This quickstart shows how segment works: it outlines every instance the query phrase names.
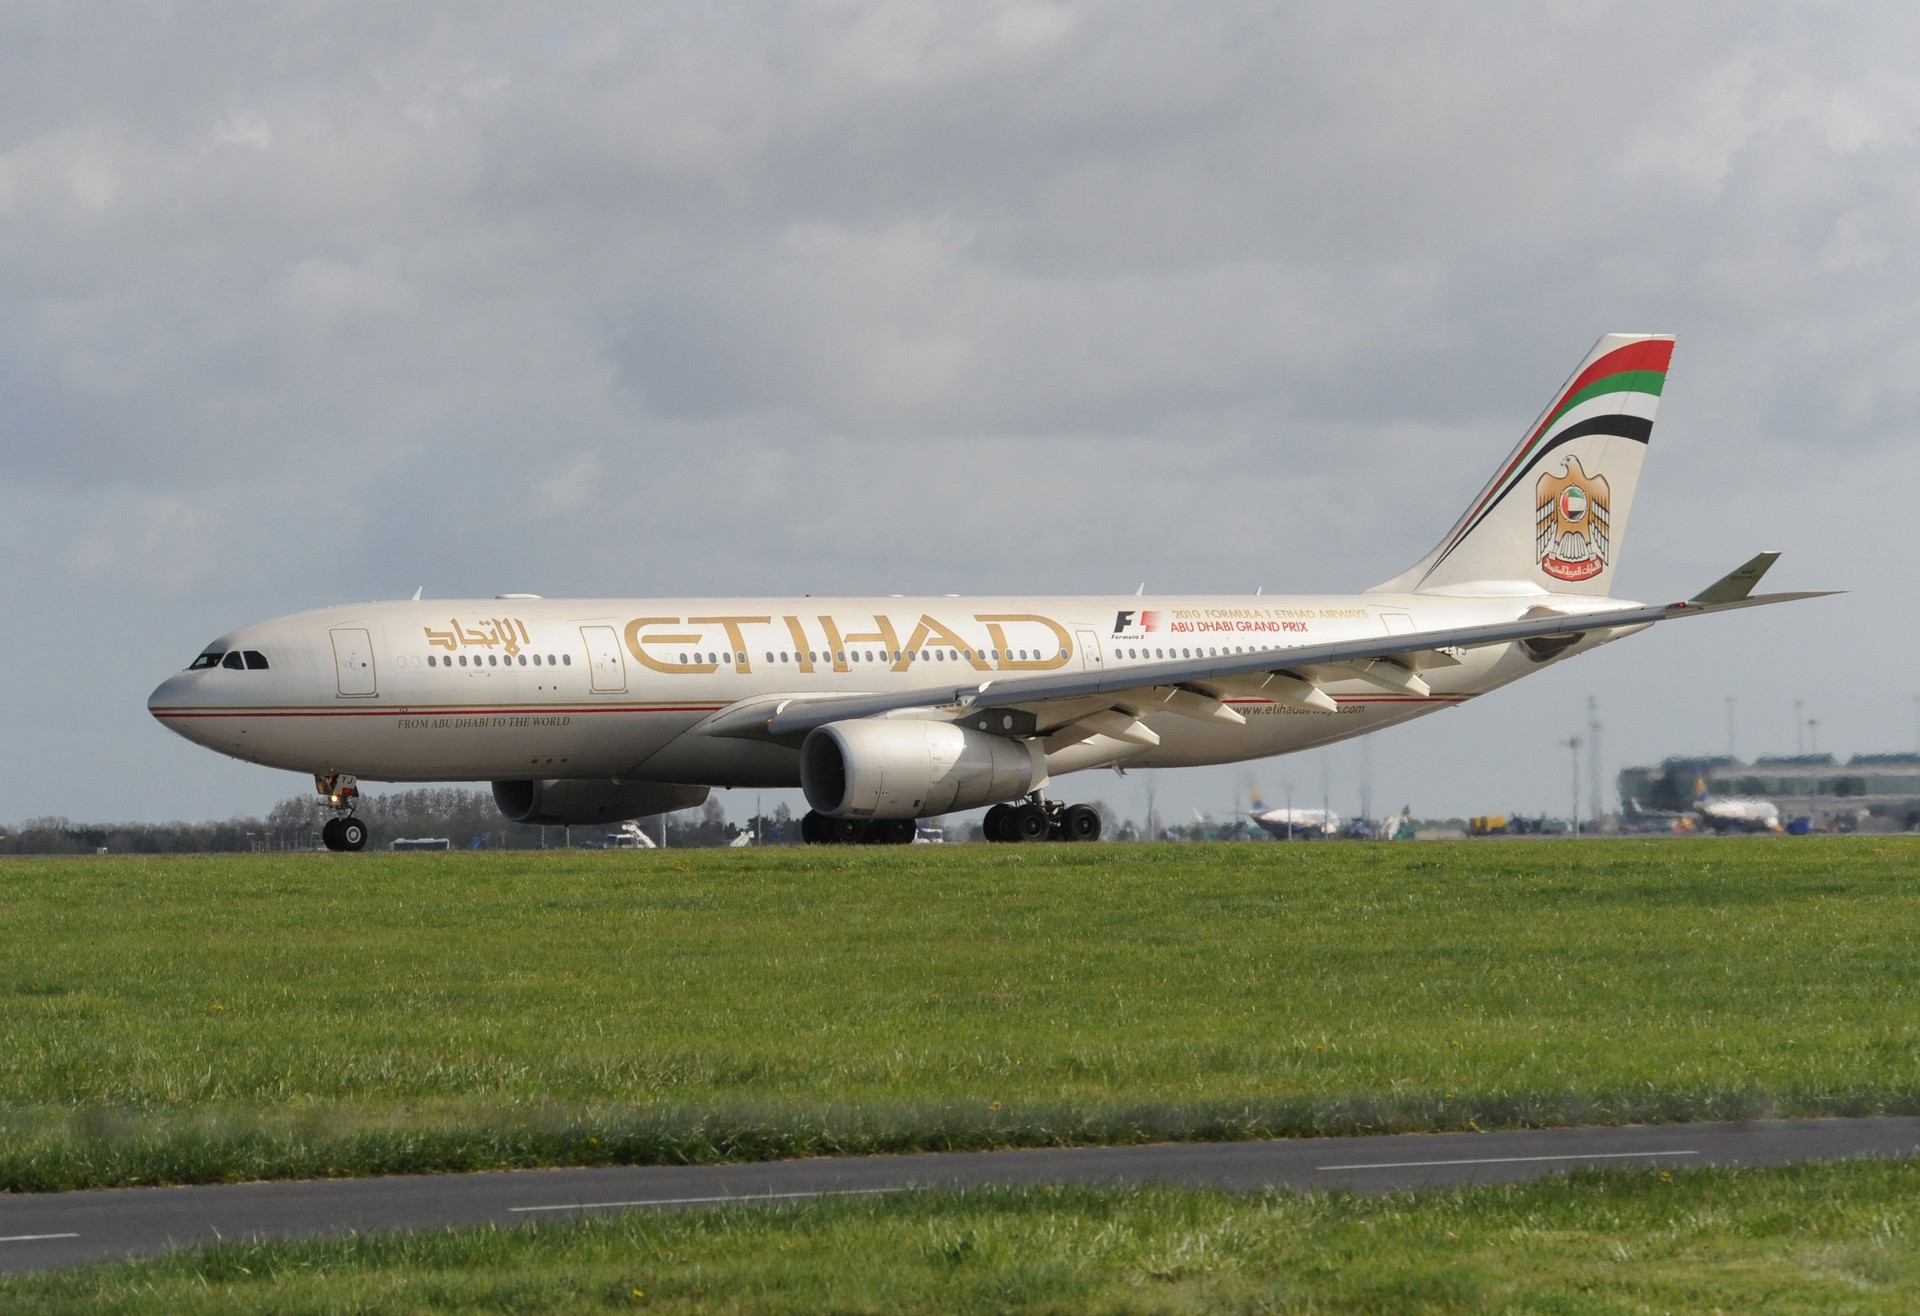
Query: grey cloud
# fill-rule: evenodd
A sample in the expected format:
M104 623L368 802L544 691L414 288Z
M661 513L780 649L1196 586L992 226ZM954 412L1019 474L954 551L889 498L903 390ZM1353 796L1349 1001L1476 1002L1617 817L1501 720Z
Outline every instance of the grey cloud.
M382 593L992 589L1359 588L1426 549L1596 334L1625 327L1683 334L1633 538L1632 587L1685 587L1766 539L1862 590L1910 588L1855 524L1853 489L1911 490L1903 443L1920 411L1915 227L1920 226L1920 21L1898 6L1400 5L1365 7L1003 5L342 5L15 8L0 16L0 501L10 559L0 603L90 642L108 608L144 638L103 648L5 718L40 748L33 773L10 766L0 816L52 810L97 767L43 709L103 682L136 699L175 658L228 624L313 603ZM1485 770L1528 808L1551 804L1527 730L1589 677L1553 677L1486 724L1506 748ZM111 770L119 813L171 813L152 780L213 767L160 737ZM1457 732L1422 728L1380 748L1379 772L1442 795ZM1755 690L1811 663L1785 622L1749 622ZM1593 674L1648 700L1650 727L1683 729L1687 706L1596 660ZM1710 640L1675 646L1724 679ZM117 712L90 739L130 735Z

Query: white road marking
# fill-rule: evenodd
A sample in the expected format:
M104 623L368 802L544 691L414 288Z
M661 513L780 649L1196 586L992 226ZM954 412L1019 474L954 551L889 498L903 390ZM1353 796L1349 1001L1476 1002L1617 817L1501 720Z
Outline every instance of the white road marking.
M13 1236L0 1236L0 1243L39 1241L78 1238L81 1234L70 1232L66 1233L28 1234Z
M882 1187L863 1189L835 1189L791 1192L625 1200L514 1207L509 1209L512 1213L650 1207L676 1205L714 1204L894 1193L909 1190L904 1187Z
M1378 1163L1327 1165L1313 1167L1318 1171L1365 1170L1537 1162L1578 1161L1623 1158L1637 1159L1694 1156L1702 1154L1694 1150L1676 1150L1505 1157L1413 1161Z

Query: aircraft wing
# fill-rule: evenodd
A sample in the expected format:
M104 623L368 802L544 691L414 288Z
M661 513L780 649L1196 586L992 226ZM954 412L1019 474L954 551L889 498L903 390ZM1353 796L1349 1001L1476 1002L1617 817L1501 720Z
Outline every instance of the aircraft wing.
M1416 669L1451 662L1444 651L1634 627L1690 616L1824 596L1833 590L1751 595L1753 562L1688 601L1526 618L1514 621L1273 648L1232 655L1143 663L1086 671L994 678L980 683L952 684L869 694L784 696L734 706L715 715L703 728L708 734L780 741L796 740L825 723L919 710L960 717L1001 709L1009 713L983 722L985 728L1017 735L1042 734L1051 725L1098 718L1108 703L1131 704L1147 712L1159 707L1208 720L1239 722L1241 717L1214 698L1209 689L1227 682L1245 689L1249 679L1281 682L1280 694L1310 701L1318 689L1298 675L1302 669L1337 668L1336 679L1359 678L1394 688L1424 690ZM1116 711L1111 728L1090 728L1122 735L1135 716Z

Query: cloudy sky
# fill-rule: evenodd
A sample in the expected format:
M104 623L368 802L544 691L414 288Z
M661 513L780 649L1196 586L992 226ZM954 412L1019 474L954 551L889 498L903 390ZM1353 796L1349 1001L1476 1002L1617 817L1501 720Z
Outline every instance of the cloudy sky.
M1373 738L1375 805L1427 814L1566 808L1569 736L1598 697L1607 766L1726 747L1729 696L1740 753L1792 751L1798 699L1823 751L1914 749L1919 711L1910 501L1920 490L1920 9L1888 4L669 4L0 4L0 598L19 644L0 701L0 817L205 818L259 811L307 783L195 749L146 717L148 689L229 626L332 601L427 595L881 592L1357 591L1424 554L1598 334L1616 329L1681 335L1616 589L1640 599L1682 598L1762 547L1785 551L1770 587L1846 587L1848 597L1661 628L1463 709ZM1362 752L1352 745L1246 768L1157 774L1161 811L1228 808L1247 781L1355 807ZM1146 783L1100 774L1067 791L1140 813Z

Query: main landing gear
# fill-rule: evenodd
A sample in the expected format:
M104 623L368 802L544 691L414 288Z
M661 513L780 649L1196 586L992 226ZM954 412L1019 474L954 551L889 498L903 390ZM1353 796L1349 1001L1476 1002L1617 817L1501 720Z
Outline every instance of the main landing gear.
M983 821L983 830L988 841L1018 843L1046 841L1091 842L1100 839L1102 825L1098 811L1086 804L1064 805L1057 801L1048 800L1036 793L1023 802L998 804L989 808Z
M325 774L315 776L316 789L337 814L323 825L320 837L328 851L359 851L364 849L368 840L368 830L365 823L354 815L354 802L359 796L356 778L346 774Z
M810 810L801 818L802 839L808 844L856 844L889 845L913 843L917 832L917 823L912 819L863 820L850 818L834 818Z

